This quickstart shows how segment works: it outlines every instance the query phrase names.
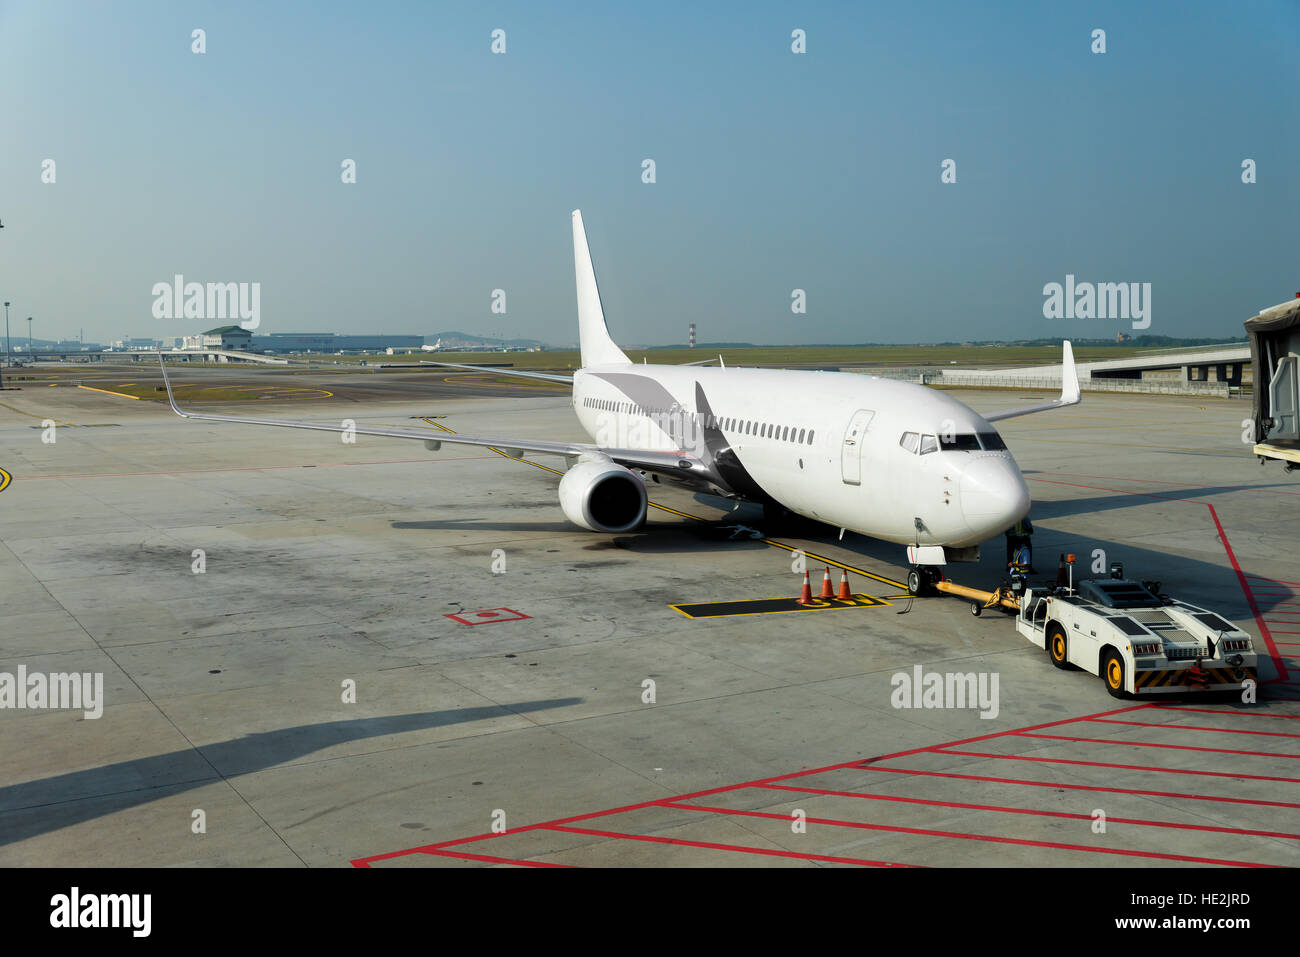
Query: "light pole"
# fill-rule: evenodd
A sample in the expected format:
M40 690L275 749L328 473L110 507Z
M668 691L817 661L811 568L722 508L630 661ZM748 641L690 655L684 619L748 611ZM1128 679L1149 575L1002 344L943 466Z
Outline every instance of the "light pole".
M35 362L34 356L32 353L32 340L31 325L33 317L29 316L27 320L29 324L29 355L32 355L32 361Z
M6 325L6 343L5 366L11 365L9 341L9 308L11 303L8 301L4 302ZM0 387L3 384L2 373L0 373Z

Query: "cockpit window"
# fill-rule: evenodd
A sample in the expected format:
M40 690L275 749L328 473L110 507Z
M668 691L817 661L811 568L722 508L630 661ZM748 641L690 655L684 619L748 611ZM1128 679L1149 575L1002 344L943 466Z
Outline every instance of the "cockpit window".
M999 434L994 431L978 433L978 437L984 450L993 451L1002 451L1007 450L1007 446Z
M919 445L919 434L912 432L904 432L899 443L907 452L916 453Z
M939 446L937 436L927 434L921 436L920 454L924 455L938 450Z
M941 448L945 451L979 451L981 447L975 434L940 435Z

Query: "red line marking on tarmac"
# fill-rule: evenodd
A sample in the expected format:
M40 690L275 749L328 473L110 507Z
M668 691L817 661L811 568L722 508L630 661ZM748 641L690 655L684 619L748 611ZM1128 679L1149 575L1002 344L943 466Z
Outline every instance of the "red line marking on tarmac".
M940 772L915 769L893 768L870 765L861 769L889 773L950 778L977 781L1058 789L1151 796L1203 801L1296 809L1300 809L1300 803L1268 801L1222 796L1088 785L964 774L952 772Z
M926 746L819 768L812 768L764 779L717 787L668 799L657 799L515 828L506 833L513 834L536 830L550 830L682 846L806 859L885 866L908 866L896 863L783 852L646 835L639 835L568 826L575 823L655 807L674 806L687 800L752 788L820 793L820 789L784 786L779 783L834 771L856 768L860 770L1063 790L1136 795L1255 806L1300 809L1300 803L1251 799L1221 795L1195 794L1145 789L1074 784L881 766L878 762L917 754L934 753L1014 759L1011 755L986 755L948 750L955 747L1012 735L1038 737L1030 732L1091 720L1107 721L1107 716L1148 709L1191 711L1219 714L1246 714L1250 716L1296 718L1300 715L1270 715L1260 712L1236 712L1141 703L1104 712L987 734L939 745ZM353 860L354 866L363 867L374 862L416 853L432 853L506 863L537 863L448 851L448 848L489 840L502 836L496 833L485 833ZM1300 835L1273 832L1126 819L1120 819L1123 823L1191 830L1212 830L1256 836L1300 839ZM1200 773L1221 777L1290 781L1296 779L1234 774L1226 772L1200 772L1126 765L1099 764L1095 766L1194 774ZM877 799L941 805L948 803L880 795ZM1197 729L1171 724L1149 724L1153 727L1219 731L1229 729ZM970 805L969 809L1001 810L998 806ZM1056 760L1051 763L1092 765L1097 763ZM1005 813L1034 813L1029 809L1007 809ZM939 836L959 836L948 832L934 832ZM1145 724L1137 722L1117 721L1122 724ZM1196 859L1211 863L1219 863L1213 859ZM717 813L735 813L720 808ZM1274 732L1245 732L1249 733L1278 734ZM1066 812L1042 812L1048 815ZM702 806L686 805L695 810Z
M921 747L863 760L859 758L830 766L805 770L772 777L709 789L678 796L677 801L708 796L779 781L820 774L832 771L864 766L874 762L928 751L931 747ZM620 807L576 815L561 819L513 828L507 833L517 833L653 807L659 802L659 798ZM489 832L356 859L351 862L357 866L368 863L425 851L496 838L500 834ZM1020 729L1012 729L948 743L954 745L968 744L1008 735L1019 730L1036 730L1072 723L1085 718L1076 717L1049 722ZM1083 717L1097 717L1128 712L1152 707L1151 703L1142 703Z
M574 868L574 865L506 858L460 851L435 849L422 852L430 855L464 859L490 863L495 863L537 868Z
M1082 845L930 829L874 824L808 817L806 822L839 827L947 838L1053 849L1181 861L1229 866L1254 867L1277 867L1282 866L1239 861L1113 848L1093 847ZM709 812L790 821L789 815L747 810L736 810L706 806L664 802L663 806Z
M466 611L456 614L445 614L444 616L466 625L473 626L484 624L524 620L530 620L532 617L505 607L481 611ZM480 620L468 620L472 618Z
M1278 680L1287 679L1289 675L1281 655L1276 648L1266 623L1263 618L1245 574L1238 563L1215 507L1210 503L1183 497L1159 495L1152 493L1102 487L1057 481L1029 476L1033 480L1047 483L1147 497L1168 501L1176 501L1202 505L1208 509L1218 532L1219 538L1236 575L1245 598L1278 671Z
M1156 709L1162 711L1174 711L1203 713L1236 716L1261 717L1300 720L1300 715L1273 714L1258 710L1221 710L1181 706L1157 705Z
M1129 747L1142 747L1185 750L1203 752L1296 759L1300 759L1300 755L1271 752L1203 747L1145 742L1134 742L1115 739L1103 739L1024 733L1019 737L1124 746Z
M945 748L935 748L934 753L952 755L981 757L981 758L1107 768L1178 774L1293 783L1300 783L1300 778L1256 775L1240 773L1197 770L1086 761L1071 759L999 754L949 750Z
M785 785L760 785L762 789L805 793L814 795L837 796L881 801L975 810L1091 821L1093 816L1088 814L1038 809L1018 808L996 805L986 805L899 796ZM1207 831L1255 836L1300 840L1300 834L1218 826L1114 817L1107 817L1108 822L1144 826Z
M811 861L821 861L883 867L914 867L919 866L890 862L804 853L773 849L704 842L650 835L641 835L559 825L542 825L545 829L571 833L666 844L780 857ZM687 808L695 809L692 805Z
M1294 738L1300 738L1300 734L1294 734L1272 731L1258 731L1224 728L1211 728L1159 723L1124 721L1098 717L1082 719L1102 723L1109 723L1174 730L1258 735L1265 736L1278 736Z

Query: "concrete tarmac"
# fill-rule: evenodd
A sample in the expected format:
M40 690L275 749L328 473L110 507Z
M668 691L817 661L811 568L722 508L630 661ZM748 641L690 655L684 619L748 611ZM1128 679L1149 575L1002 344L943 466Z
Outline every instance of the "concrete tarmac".
M1088 394L1080 407L998 423L1034 492L1035 565L1049 573L1066 550L1090 566L1098 554L1242 624L1267 660L1257 705L1219 699L1114 701L1094 675L1058 671L1000 615L971 616L964 601L902 597L903 548L851 535L798 533L758 539L759 510L656 486L648 527L634 535L602 536L568 525L557 506L555 473L487 451L394 440L181 420L161 405L58 384L0 393L0 465L13 479L0 494L0 671L102 673L102 718L78 711L0 708L0 865L490 866L496 864L642 866L1092 866L1298 864L1300 794L1300 693L1300 479L1258 465L1241 439L1244 401ZM564 394L455 378L373 373L366 394L204 405L206 411L420 427L425 415L457 431L584 440ZM771 540L853 568L851 586L884 602L854 609L690 620L671 605L796 595L792 553ZM997 676L995 707L898 708L893 686L915 670ZM953 578L981 588L997 584L1003 548L994 540L979 565L952 566ZM977 410L1016 404L1007 392L954 392Z

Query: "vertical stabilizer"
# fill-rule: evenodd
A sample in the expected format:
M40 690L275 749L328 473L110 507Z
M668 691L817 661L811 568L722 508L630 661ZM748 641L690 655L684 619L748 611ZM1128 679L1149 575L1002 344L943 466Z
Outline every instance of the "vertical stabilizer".
M611 339L607 327L580 210L574 210L572 216L577 299L582 367L601 365L630 363L629 359Z

